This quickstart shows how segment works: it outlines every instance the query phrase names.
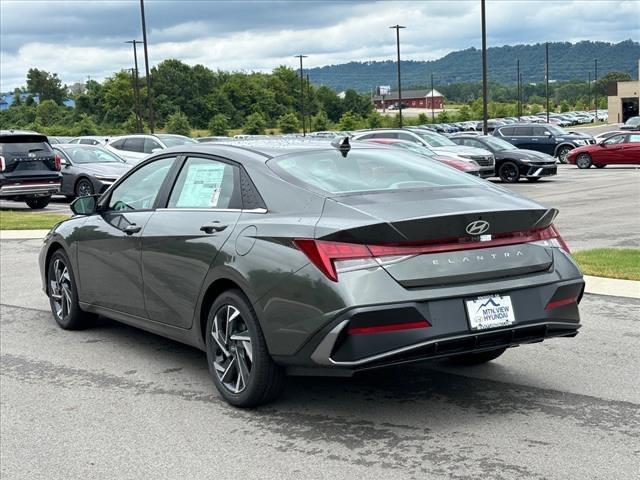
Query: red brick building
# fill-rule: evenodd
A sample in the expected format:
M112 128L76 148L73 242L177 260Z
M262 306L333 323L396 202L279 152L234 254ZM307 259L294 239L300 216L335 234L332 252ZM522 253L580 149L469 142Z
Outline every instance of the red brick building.
M442 94L436 90L403 90L402 95L402 102L405 108L442 109L444 105L444 98ZM389 106L398 104L398 92L392 92L388 95L384 96L384 106L383 103L383 97L378 95L373 97L373 101L376 109L390 108Z

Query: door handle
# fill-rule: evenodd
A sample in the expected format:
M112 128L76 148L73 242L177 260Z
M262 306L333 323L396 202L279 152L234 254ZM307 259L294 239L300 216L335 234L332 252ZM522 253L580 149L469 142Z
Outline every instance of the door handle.
M141 228L142 227L135 224L131 224L126 227L125 227L123 231L128 235L132 235L132 234L140 232Z
M215 232L220 232L224 230L229 226L225 224L221 224L217 221L215 221L210 224L204 225L200 227L200 230L208 234L211 234Z

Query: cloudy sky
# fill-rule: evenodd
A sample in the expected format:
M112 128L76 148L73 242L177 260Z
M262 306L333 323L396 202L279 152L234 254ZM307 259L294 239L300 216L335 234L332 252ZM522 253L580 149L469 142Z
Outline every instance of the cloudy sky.
M395 33L387 26L399 23L408 27L401 34L402 56L407 59L436 59L452 51L480 45L480 0L367 2L347 1L212 1L146 0L146 8L150 63L155 64L166 58L176 58L191 64L201 63L213 69L268 71L281 64L295 66L293 55L300 53L308 55L305 66L319 66L356 60L387 60L395 57ZM0 91L7 91L24 84L26 71L31 67L57 72L64 82L69 84L91 78L102 79L118 69L132 67L132 48L123 41L142 38L138 0L103 1L97 0L60 1L0 0L1 57L0 66ZM487 0L488 46L549 41L601 40L613 42L640 38L640 0L514 0Z

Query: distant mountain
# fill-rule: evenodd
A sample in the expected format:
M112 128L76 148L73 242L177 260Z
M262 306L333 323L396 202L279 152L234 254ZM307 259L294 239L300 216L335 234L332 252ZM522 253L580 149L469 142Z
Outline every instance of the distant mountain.
M598 68L599 76L613 70L629 73L633 78L637 78L640 55L640 43L629 40L615 44L603 42L582 41L574 44L566 42L555 42L549 44L550 79L556 81L579 79L587 80L589 72L594 76L594 59L598 58ZM433 72L435 85L465 82L476 82L481 80L481 50L474 48L453 52L437 60L431 61L401 61L401 67L403 88L428 85ZM318 85L326 85L340 91L351 88L361 92L367 92L378 85L391 85L393 89L397 88L397 68L394 60L379 62L357 62L314 68L308 70L312 83ZM545 45L541 44L494 47L487 49L489 79L502 84L516 84L516 62L519 58L524 82L539 82L544 80Z

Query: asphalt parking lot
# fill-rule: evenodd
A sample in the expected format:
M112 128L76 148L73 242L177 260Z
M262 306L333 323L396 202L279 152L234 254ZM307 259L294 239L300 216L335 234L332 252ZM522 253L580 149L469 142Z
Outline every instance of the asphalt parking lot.
M0 244L0 350L1 356L0 395L0 477L9 479L92 478L245 478L310 479L333 478L438 479L442 478L567 479L633 478L640 469L640 321L638 300L586 295L581 305L583 327L576 339L561 339L515 348L491 364L464 369L436 362L395 368L346 379L290 378L284 396L278 402L251 412L228 407L218 396L209 377L203 352L102 318L93 329L68 333L56 327L41 289L36 262L41 240L3 240ZM640 187L640 171L632 167L582 171L563 165L557 178L534 184L522 183L507 187L561 210L558 226L573 249L601 246L640 246Z

